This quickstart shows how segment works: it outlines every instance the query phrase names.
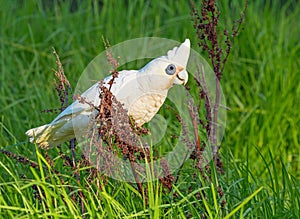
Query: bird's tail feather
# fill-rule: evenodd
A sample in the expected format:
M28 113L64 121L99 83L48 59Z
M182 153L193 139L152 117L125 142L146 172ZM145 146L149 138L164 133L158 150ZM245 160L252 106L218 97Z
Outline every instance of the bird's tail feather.
M62 127L65 123L56 123L54 124L47 124L39 127L33 128L29 130L24 133L31 139L29 139L31 143L35 143L39 145L38 146L44 149L49 149L59 144L54 141L54 136L57 130Z

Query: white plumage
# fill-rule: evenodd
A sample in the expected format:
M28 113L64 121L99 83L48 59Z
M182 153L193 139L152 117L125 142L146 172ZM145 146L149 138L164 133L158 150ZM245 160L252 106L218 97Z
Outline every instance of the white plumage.
M188 80L188 75L186 71L186 67L190 52L190 42L188 38L179 47L175 47L168 52L166 56L162 56L153 60L139 70L126 70L120 71L111 88L111 92L124 107L133 118L138 126L141 126L145 123L150 121L160 108L166 99L168 91L174 84L185 84ZM62 112L50 123L27 131L26 135L30 137L30 141L37 144L41 147L46 149L54 147L75 137L74 130L86 130L90 122L91 115L95 114L95 109L87 103L81 103L77 100ZM96 83L81 95L88 102L96 106L100 106L99 89L99 83ZM103 86L109 87L108 83L113 76L108 76L104 81Z

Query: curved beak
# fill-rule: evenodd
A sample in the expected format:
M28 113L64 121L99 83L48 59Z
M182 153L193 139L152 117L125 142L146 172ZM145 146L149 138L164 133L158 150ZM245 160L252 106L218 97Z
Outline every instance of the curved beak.
M174 80L174 84L183 85L181 84L185 85L187 83L188 79L188 74L186 70L183 70L179 72L176 76Z

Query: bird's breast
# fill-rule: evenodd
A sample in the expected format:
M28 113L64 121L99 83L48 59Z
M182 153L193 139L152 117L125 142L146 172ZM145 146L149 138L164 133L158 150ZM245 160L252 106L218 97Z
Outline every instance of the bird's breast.
M131 104L128 108L128 114L133 117L133 118L138 126L142 126L145 123L149 122L154 116L158 111L164 102L166 98L166 95L160 94L154 93L156 94L146 94L142 96L141 96L131 103Z

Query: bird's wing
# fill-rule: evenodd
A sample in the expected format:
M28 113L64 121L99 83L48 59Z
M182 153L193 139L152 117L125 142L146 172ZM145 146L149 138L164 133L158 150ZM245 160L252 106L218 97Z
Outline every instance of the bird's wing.
M85 101L80 101L76 100L55 118L52 122L52 123L56 123L60 120L68 120L75 116L76 116L83 113L86 114L91 114L92 111L94 111L95 107L99 107L100 103L100 97L99 99L100 91L100 87L99 89L100 83L98 82L91 87L80 95L84 100ZM135 77L135 73L138 71L132 70L124 70L119 72L118 77L114 79L114 83L112 86L111 91L116 97L118 93L125 92L126 94L126 89L130 88L123 85L127 84L126 83L126 81L133 81ZM103 86L109 88L109 84L108 84L112 78L112 76L107 76L103 81ZM124 101L123 99L122 102Z
M89 112L90 111L93 109L91 105L87 104L90 103L94 105L94 106L98 107L100 103L99 92L100 92L99 87L99 83L96 83L81 95L81 97L84 97L86 101L86 103L78 101L78 100L75 101L70 105L54 119L51 123L51 124L56 123L61 120L68 120L72 118L72 116L75 116L85 111Z

